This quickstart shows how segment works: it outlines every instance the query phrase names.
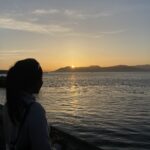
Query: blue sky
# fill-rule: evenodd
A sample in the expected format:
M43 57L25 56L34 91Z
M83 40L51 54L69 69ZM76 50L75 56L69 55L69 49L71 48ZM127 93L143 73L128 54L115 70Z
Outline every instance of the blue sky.
M95 65L108 66L120 64L126 64L130 65L141 64L150 64L150 13L150 0L75 0L12 0L0 0L0 69L8 69L16 60L28 57L33 57L39 60L45 70L53 70L53 69L68 65L81 66Z

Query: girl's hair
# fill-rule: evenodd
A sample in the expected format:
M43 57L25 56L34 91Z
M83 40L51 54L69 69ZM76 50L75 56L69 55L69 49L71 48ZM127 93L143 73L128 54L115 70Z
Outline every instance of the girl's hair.
M15 65L10 68L7 74L6 83L6 104L8 107L8 112L11 120L14 124L19 121L20 123L21 119L21 112L22 110L25 106L24 101L23 101L21 96L22 92L28 92L35 93L37 84L38 82L42 81L42 73L43 73L42 69L40 65L36 60L32 58L28 58L28 59L21 60L17 62L16 63Z

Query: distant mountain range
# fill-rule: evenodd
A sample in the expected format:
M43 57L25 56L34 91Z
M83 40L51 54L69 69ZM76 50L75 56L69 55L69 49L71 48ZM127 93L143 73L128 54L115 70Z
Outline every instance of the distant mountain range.
M107 67L103 67L95 65L86 67L76 67L72 68L71 66L67 66L62 68L60 68L52 72L150 72L150 64L146 64L148 65L139 65L133 66L123 65L119 65ZM7 70L0 70L0 74L6 74L7 72Z
M68 66L61 68L58 69L53 72L150 72L150 65L138 65L134 66L122 65L116 65L118 66L103 67L97 66L81 67L77 67L73 68L69 66Z

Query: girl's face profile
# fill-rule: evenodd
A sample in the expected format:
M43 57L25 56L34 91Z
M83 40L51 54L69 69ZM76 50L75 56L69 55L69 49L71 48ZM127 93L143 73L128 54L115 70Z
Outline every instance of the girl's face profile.
M35 87L33 89L33 93L34 93L38 94L43 84L43 80L42 75L37 81L35 84ZM40 69L41 71L41 66Z
M36 89L35 93L39 93L40 90L43 84L43 80L42 79L38 81L40 82L37 83L37 91Z

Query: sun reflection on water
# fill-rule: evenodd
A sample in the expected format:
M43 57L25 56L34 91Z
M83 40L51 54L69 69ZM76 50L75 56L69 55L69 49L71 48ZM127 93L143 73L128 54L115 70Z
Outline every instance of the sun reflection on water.
M73 111L72 110L72 115L74 116L78 115L77 114L79 103L77 96L78 97L77 85L75 84L76 80L76 78L74 74L72 74L70 78L71 82L72 80L70 90L71 99L72 99L70 103Z

